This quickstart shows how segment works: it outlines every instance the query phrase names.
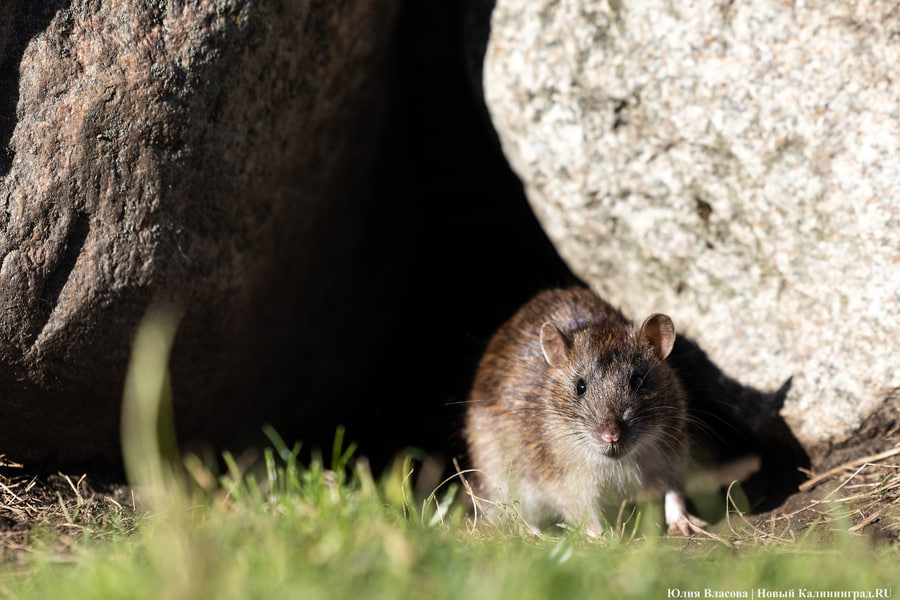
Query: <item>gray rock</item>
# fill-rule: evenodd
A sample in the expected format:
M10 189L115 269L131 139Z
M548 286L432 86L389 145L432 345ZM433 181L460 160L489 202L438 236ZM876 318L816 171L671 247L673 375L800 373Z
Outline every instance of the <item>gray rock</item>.
M21 459L49 457L70 460L118 454L117 429L123 376L134 328L152 301L174 302L185 310L172 361L177 425L187 436L232 428L269 393L272 379L298 377L283 364L311 370L334 362L342 334L356 323L324 324L321 314L353 267L371 180L373 147L384 98L378 80L397 0L265 3L240 0L139 1L17 4L20 14L0 18L0 61L19 81L2 81L0 104L6 127L0 192L0 450Z
M486 99L507 156L526 186L530 203L565 260L598 291L636 318L657 310L672 314L677 329L695 340L723 370L751 387L775 390L791 375L794 382L782 413L800 441L809 447L844 440L900 385L900 12L892 2L811 2L787 6L775 1L678 2L582 0L497 0L484 74Z

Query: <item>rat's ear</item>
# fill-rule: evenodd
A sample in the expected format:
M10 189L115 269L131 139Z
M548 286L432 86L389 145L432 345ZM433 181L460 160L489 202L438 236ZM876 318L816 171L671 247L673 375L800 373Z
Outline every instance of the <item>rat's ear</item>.
M549 365L555 368L560 368L567 362L570 348L570 343L559 329L551 322L546 322L542 327L540 333L540 339L542 352L545 359Z
M674 326L671 318L666 315L658 313L654 313L647 318L641 327L639 337L639 341L649 345L654 349L655 353L660 360L664 360L669 354L673 347L676 335Z

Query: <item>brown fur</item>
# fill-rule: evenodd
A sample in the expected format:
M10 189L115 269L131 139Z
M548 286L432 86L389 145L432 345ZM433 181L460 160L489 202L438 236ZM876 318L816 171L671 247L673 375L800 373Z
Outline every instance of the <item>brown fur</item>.
M677 378L664 360L675 338L669 317L653 314L639 331L617 310L585 288L547 290L537 295L499 328L489 342L476 373L467 410L465 431L472 465L480 471L477 493L493 502L512 502L526 521L537 527L559 517L575 525L585 524L590 533L600 534L599 510L616 505L642 487L673 493L682 508L677 515L692 519L684 511L678 473L684 447L686 417L685 395ZM561 341L551 327L544 330L546 349L542 351L541 329L550 322L563 337ZM568 360L554 368L548 363L561 355ZM683 525L669 523L687 534ZM579 396L579 379L585 383Z

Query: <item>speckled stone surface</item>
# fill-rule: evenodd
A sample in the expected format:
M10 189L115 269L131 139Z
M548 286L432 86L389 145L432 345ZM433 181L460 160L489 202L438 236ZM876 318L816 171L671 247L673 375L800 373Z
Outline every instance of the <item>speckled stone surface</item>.
M842 441L900 385L900 11L893 2L706 2L497 0L484 71L486 100L507 157L526 185L529 200L558 250L580 276L636 320L655 310L671 314L678 330L693 338L726 373L758 389L776 389L791 375L794 381L782 414L804 445Z

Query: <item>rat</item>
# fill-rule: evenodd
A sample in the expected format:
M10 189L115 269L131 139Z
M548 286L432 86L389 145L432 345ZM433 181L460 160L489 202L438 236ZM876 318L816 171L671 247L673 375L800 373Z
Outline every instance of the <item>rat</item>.
M524 305L491 337L478 365L467 405L464 433L475 472L477 495L495 506L509 501L518 508L519 515L535 530L555 519L582 527L589 536L598 537L603 533L600 516L643 489L664 493L664 512L669 531L686 535L707 525L688 511L679 473L686 451L687 409L685 391L673 370L665 361L675 342L674 322L665 314L650 314L639 329L608 303L586 288L546 289Z

